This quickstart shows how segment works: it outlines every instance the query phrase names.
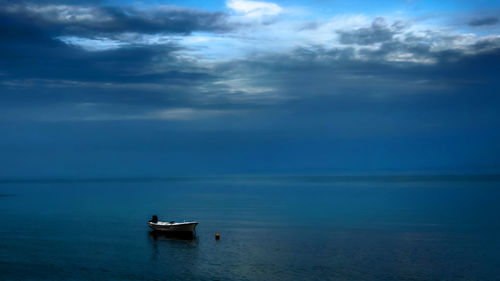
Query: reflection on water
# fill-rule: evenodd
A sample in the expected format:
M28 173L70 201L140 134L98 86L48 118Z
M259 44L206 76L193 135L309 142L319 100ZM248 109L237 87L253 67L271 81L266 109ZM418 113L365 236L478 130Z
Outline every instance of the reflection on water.
M174 247L185 245L191 247L195 247L197 243L196 236L193 232L165 232L154 230L148 232L149 241L152 241L153 251L153 259L157 259L159 255L159 247L163 247L168 248L167 246L176 246ZM168 242L166 243L160 243L162 242Z
M192 241L196 240L196 237L195 233L191 232L164 232L152 230L148 232L148 236L155 242L161 241L164 240L170 240L189 241L193 242Z

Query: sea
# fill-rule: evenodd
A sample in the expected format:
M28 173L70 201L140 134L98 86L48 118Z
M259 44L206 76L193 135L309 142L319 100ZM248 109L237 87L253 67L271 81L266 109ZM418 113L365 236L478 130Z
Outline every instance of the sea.
M274 176L224 176L202 177L72 179L0 179L0 280L357 280L500 280L500 175L357 176ZM165 221L199 221L195 235L191 237L159 235L151 231L146 224L153 214ZM220 233L220 240L215 239L215 233Z

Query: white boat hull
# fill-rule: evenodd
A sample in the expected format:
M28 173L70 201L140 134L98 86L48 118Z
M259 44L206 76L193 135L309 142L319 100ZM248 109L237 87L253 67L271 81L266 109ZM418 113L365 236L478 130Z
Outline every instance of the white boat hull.
M154 230L158 231L167 232L194 232L196 227L198 223L196 222L171 223L167 222L158 222L156 223L152 222L148 222L148 226Z

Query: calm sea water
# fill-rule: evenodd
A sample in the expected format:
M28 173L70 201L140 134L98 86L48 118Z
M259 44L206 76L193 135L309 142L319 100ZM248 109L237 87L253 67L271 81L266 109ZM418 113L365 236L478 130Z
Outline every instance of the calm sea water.
M6 181L0 182L0 280L500 280L500 177L230 177L226 178L192 178L136 180ZM197 220L199 224L195 240L185 240L151 235L146 223L154 213L164 220ZM221 241L214 241L215 232L221 233Z

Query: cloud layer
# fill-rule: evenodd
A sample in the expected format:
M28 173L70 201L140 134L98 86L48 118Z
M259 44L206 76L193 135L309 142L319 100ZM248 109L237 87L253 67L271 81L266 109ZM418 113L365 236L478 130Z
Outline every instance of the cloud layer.
M498 77L500 61L500 34L483 31L498 24L497 17L474 17L474 13L460 26L447 26L440 21L396 15L333 14L316 18L310 18L307 9L269 2L231 0L216 12L176 6L107 6L99 2L2 2L0 9L0 88L1 92L0 123L5 125L20 122L64 123L135 122L160 122L170 130L206 132L222 131L241 132L259 144L258 132L285 132L286 139L298 139L291 147L307 147L322 139L321 147L328 147L328 140L345 139L443 138L448 140L469 134L476 134L481 139L496 138L500 123L498 108L500 104ZM469 156L477 160L473 149L463 145Z
M472 19L469 23L470 26L487 26L497 24L499 21L500 20L496 17L485 17L483 18L477 18L473 20Z
M229 26L226 23L226 15L221 12L210 12L173 6L157 6L153 9L141 9L128 6L123 7L103 6L57 5L29 3L4 4L0 10L1 14L5 21L14 22L16 27L29 27L23 20L30 19L31 25L52 34L70 34L89 35L108 34L124 32L153 33L181 33L188 34L194 31L226 31Z

